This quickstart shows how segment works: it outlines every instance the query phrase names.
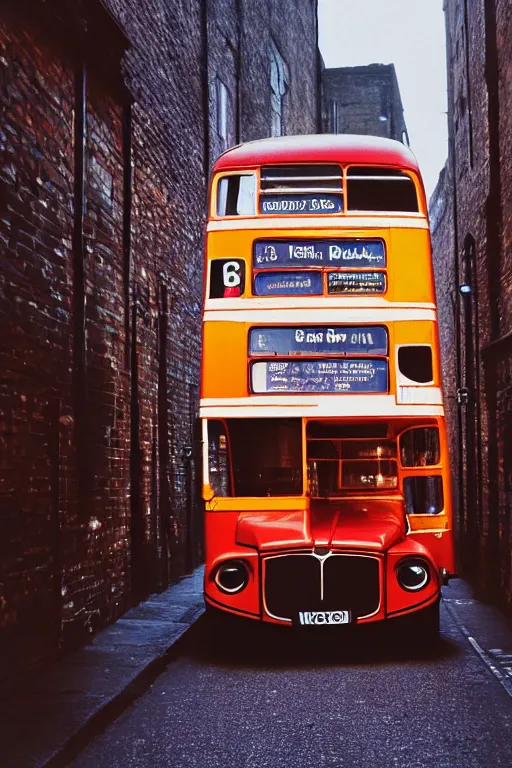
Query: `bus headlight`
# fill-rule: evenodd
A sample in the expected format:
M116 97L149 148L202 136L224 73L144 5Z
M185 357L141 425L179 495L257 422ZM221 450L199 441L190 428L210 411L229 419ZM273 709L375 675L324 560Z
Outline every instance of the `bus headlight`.
M428 566L424 561L417 559L410 559L401 562L397 568L397 579L401 587L405 590L411 592L416 592L426 587L430 580L430 572Z
M228 560L217 567L214 576L214 581L219 590L227 594L235 594L243 590L247 586L249 579L248 568L242 560Z

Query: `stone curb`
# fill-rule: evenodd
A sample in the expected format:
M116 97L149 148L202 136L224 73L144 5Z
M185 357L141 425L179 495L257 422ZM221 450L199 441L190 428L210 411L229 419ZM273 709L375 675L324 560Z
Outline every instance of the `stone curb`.
M205 609L199 609L196 616L188 625L184 624L183 628L179 634L173 637L172 643L166 651L156 657L140 670L124 688L103 703L63 745L50 758L40 765L40 768L65 768L85 747L96 736L110 723L116 719L138 698L144 693L173 658L179 654L179 649L186 633L195 622L202 614Z

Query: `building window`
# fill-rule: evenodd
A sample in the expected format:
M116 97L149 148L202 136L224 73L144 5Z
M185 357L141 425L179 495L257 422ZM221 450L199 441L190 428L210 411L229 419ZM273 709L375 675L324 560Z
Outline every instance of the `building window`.
M284 96L288 88L288 69L286 64L273 41L271 41L270 56L270 74L271 96L271 136L279 136L284 134L284 127L283 106Z
M228 148L228 90L225 84L217 77L215 84L216 108L216 126L218 135L224 148Z
M471 101L471 81L470 77L471 67L471 59L468 10L468 0L464 0L464 17L462 27L462 32L464 36L465 70L465 75L467 95L467 105L468 119L467 123L468 135L468 146L469 164L472 170L474 161L473 152L473 127Z
M338 133L338 102L335 100L331 100L329 104L329 118L331 133L336 134Z

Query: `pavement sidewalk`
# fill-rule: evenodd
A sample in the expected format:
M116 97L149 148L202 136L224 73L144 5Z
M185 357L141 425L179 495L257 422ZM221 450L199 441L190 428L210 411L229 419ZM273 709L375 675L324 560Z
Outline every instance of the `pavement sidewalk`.
M482 661L501 684L512 699L512 622L494 605L482 602L474 597L472 587L462 579L453 579L448 586L443 588L443 603L461 633Z
M116 622L99 633L90 644L51 664L7 699L0 701L0 768L55 768L66 765L67 760L107 722L125 709L162 669L170 658L178 641L203 612L203 566L164 592L154 595L126 613Z

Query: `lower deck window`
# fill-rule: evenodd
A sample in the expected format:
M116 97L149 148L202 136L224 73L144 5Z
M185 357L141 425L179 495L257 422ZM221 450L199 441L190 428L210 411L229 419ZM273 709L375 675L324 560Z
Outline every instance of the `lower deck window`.
M396 457L396 442L389 440L372 440L317 438L308 440L307 447L309 494L314 497L326 497L337 496L352 491L392 490L398 487L398 471Z
M302 469L301 424L299 419L230 419L228 425L230 438L235 496L265 496L298 495L302 494Z
M409 428L396 437L385 423L352 423L329 421L310 421L307 426L305 458L302 449L302 419L256 419L208 420L207 457L210 489L216 497L251 497L302 496L304 492L303 471L307 471L307 494L313 498L328 498L390 492L395 493L402 484L402 473L406 467L420 466L424 467L439 461L439 436L437 428L429 427ZM443 480L440 474L426 474L431 471L406 469L403 481L403 495L407 514L438 514L444 509Z
M302 450L301 423L299 419L230 419L223 422L209 422L209 459L210 485L217 496L256 497L301 495L303 491L302 482ZM229 447L229 456L224 453L223 446ZM229 457L231 462L231 477L229 477ZM217 440L210 439L217 434Z
M443 509L444 505L442 479L442 476L415 476L405 478L404 483L404 493L406 509L407 514L439 514Z

